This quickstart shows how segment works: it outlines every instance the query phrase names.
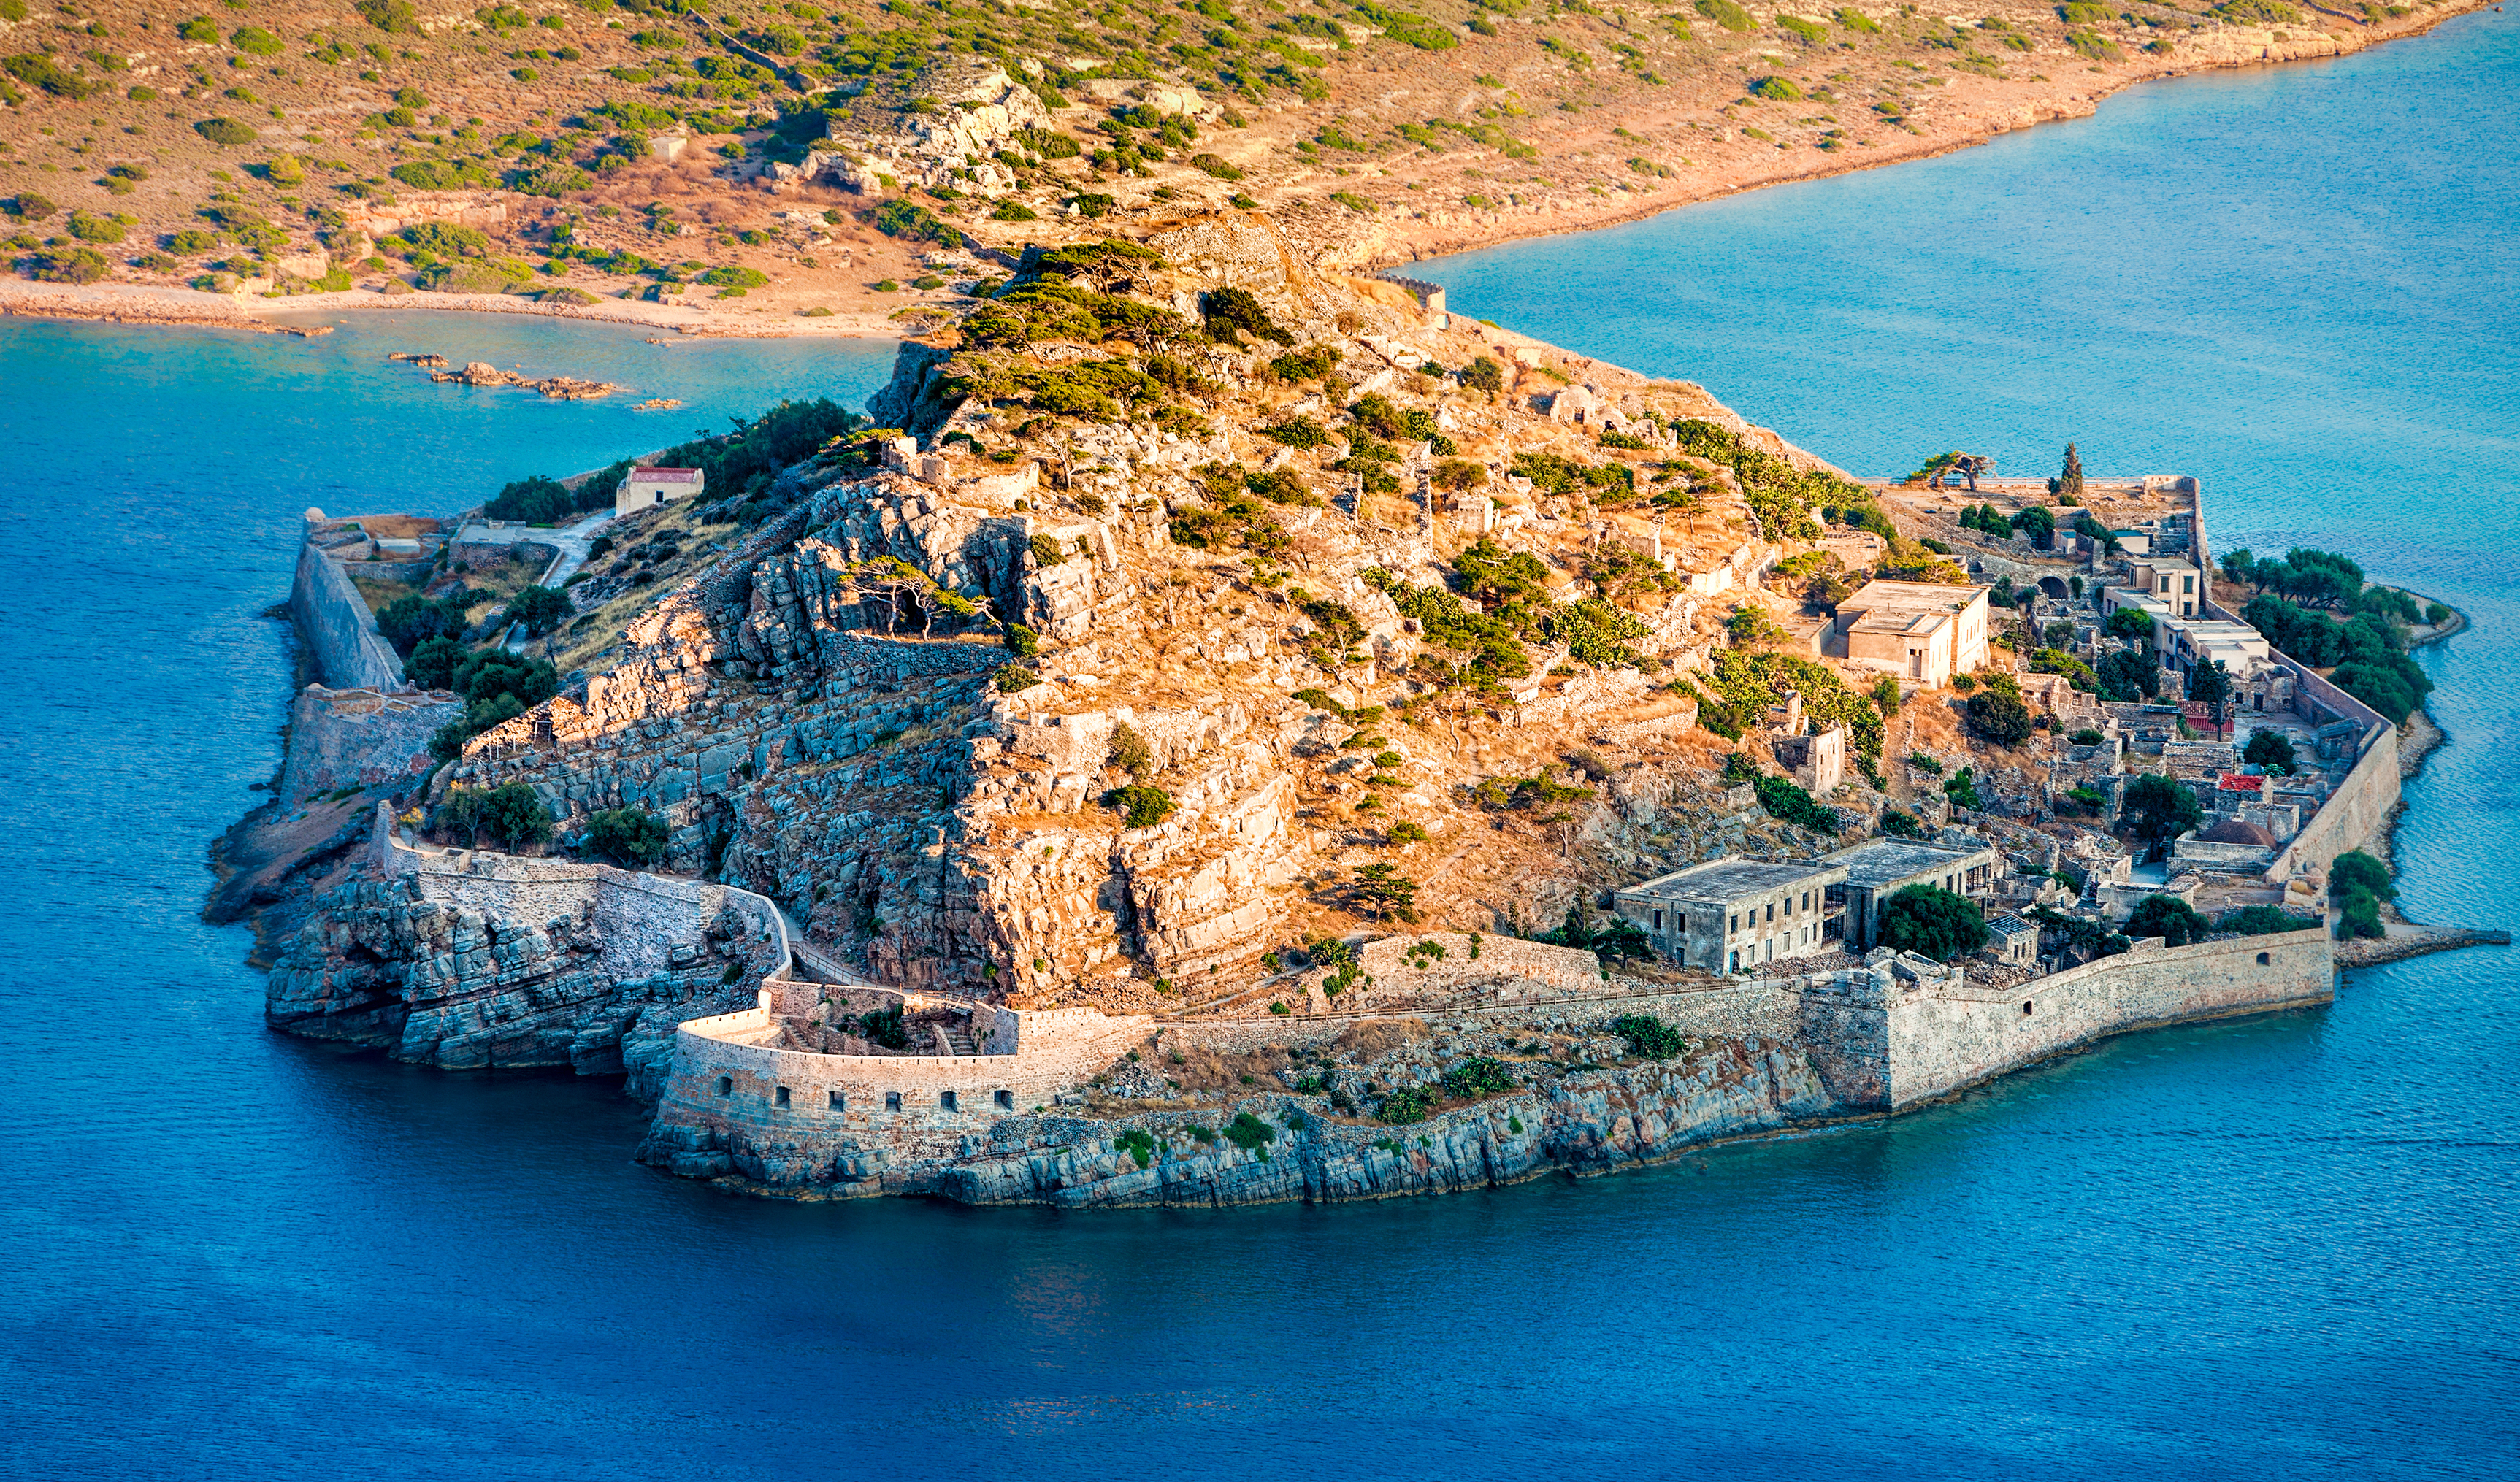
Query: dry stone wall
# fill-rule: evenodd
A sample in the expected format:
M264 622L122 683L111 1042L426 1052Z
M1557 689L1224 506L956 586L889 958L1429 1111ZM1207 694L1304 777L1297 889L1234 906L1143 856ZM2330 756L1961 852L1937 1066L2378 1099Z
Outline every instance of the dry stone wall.
M453 696L409 692L390 694L370 689L337 690L309 684L292 701L290 738L277 795L283 803L295 804L310 796L346 787L364 787L418 781L430 767L427 743L436 730L458 716L463 703Z

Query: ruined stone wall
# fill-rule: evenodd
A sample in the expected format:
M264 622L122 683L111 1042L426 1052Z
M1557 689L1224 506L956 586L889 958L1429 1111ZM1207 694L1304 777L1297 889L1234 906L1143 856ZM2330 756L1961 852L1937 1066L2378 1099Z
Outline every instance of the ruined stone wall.
M2304 931L2164 948L2153 939L2132 951L2000 992L1969 987L1957 994L1930 992L1900 997L1886 1006L1889 1106L1897 1107L1939 1097L2093 1040L2139 1027L2327 1002L2335 992L2334 942L2324 927Z
M290 604L295 627L327 684L343 689L362 688L390 691L408 688L401 660L380 632L371 608L346 574L312 542L301 544Z
M277 795L283 803L294 804L317 793L418 780L430 767L427 743L435 731L459 715L464 703L453 696L409 692L393 695L367 689L336 690L309 684L292 701L290 737Z

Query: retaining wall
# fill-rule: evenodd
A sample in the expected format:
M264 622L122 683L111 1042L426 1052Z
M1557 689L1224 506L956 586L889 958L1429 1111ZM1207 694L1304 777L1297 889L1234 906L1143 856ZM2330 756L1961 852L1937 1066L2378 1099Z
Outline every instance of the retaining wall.
M310 542L301 544L290 605L298 633L314 656L325 683L336 688L392 690L408 688L401 660L378 629L372 610L338 564Z
M417 780L431 766L427 743L435 731L460 714L464 702L452 696L416 693L388 694L370 689L338 690L309 684L292 702L290 737L277 796L292 805L319 792Z

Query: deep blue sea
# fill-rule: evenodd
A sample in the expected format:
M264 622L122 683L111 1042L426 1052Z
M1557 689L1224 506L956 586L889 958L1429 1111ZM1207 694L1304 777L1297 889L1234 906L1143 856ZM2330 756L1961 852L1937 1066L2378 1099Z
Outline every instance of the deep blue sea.
M0 1476L902 1478L1737 1476L2376 1478L2520 1475L2520 967L2508 951L2467 951L2355 975L2333 1008L2126 1039L1887 1125L1709 1152L1643 1174L1391 1205L1075 1216L891 1201L799 1207L728 1198L629 1162L644 1117L608 1081L413 1070L267 1034L245 930L202 925L205 847L276 767L289 640L262 612L286 594L299 510L453 509L522 473L574 472L795 394L865 395L889 347L762 342L646 344L636 332L417 314L310 340L0 320L0 424L19 490L0 555L13 634L0 648L0 831L12 848L0 926L0 1075L12 1133L0 1231ZM2477 628L2429 653L2451 742L2414 786L2401 845L2408 909L2420 920L2520 922L2520 681L2493 658L2520 635L2520 17L2486 14L2359 59L2154 85L1980 151L1697 207L1639 226L1424 265L1464 309L1711 390L1845 467L1897 472L1954 444L2043 473L2069 437L2093 469L2203 475L2220 543L2325 544L2473 614ZM405 347L622 381L690 404L672 415L437 385L381 356Z

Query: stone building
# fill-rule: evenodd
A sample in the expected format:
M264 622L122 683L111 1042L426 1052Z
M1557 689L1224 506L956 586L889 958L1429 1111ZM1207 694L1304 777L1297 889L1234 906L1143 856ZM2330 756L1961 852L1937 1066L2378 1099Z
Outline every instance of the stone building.
M1790 773L1796 782L1815 797L1825 796L1839 786L1844 777L1847 731L1839 724L1814 734L1774 737L1771 749L1778 765Z
M1617 891L1614 906L1621 916L1646 932L1657 950L1683 966L1731 974L1762 970L1775 962L1833 950L1838 932L1829 897L1847 878L1844 867L1824 861L1808 864L1724 859L1701 864Z
M1874 580L1838 604L1836 627L1850 667L1887 673L1936 686L1946 685L1955 674L1972 672L1985 664L1988 656L1988 587Z
M693 468L633 468L616 491L614 515L618 517L666 503L675 502L700 493L704 485L704 470Z
M1982 900L1994 887L2000 856L1992 845L1964 849L1879 836L1823 857L1817 863L1842 871L1843 933L1848 950L1863 952L1879 944L1881 903L1911 885L1930 885Z

